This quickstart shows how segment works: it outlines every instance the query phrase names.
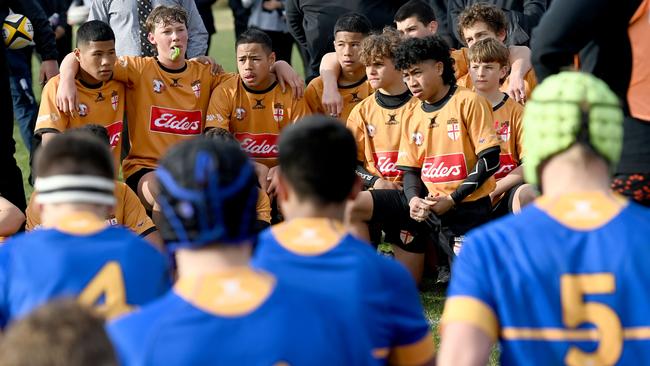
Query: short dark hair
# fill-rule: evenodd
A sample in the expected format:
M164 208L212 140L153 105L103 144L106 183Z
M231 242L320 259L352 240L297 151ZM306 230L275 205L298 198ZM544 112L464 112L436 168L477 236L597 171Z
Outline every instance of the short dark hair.
M178 6L165 6L161 5L154 8L147 17L145 24L147 31L151 33L154 33L157 24L161 23L165 26L174 22L181 23L187 27L187 23L188 15L187 11L183 8Z
M456 81L453 65L454 61L450 54L450 48L442 38L436 35L420 38L410 38L403 41L396 49L394 62L397 69L402 70L408 69L414 65L426 61L431 60L443 63L443 72L442 76L443 82L447 85L455 85Z
M172 251L179 247L196 248L216 243L227 244L237 244L253 238L256 233L256 204L259 192L254 167L238 142L230 141L219 141L207 136L200 136L173 146L160 161L156 174L161 189L157 199L161 208L161 217L157 224L161 235Z
M111 343L104 327L104 320L93 313L91 309L81 305L73 299L58 299L38 308L27 316L17 321L10 326L0 343L0 364L7 366L21 366L30 365L69 366L96 365L101 366L117 365L117 359Z
M364 35L368 35L371 31L371 24L367 17L359 13L352 12L341 15L337 20L334 26L334 37L339 32L343 32L360 33Z
M281 173L286 179L301 199L313 200L320 204L344 202L352 190L356 177L357 153L356 142L350 131L339 120L321 115L313 115L304 118L284 130L280 137L279 146L279 164Z
M110 179L114 179L114 167L112 157L109 149L107 145L97 137L91 135L85 131L76 131L72 130L62 134L58 134L51 139L46 145L38 149L35 160L35 168L36 176L41 177L48 177L54 175L93 175Z
M272 40L269 35L265 32L261 30L254 28L250 28L242 33L237 39L236 44L236 48L241 44L260 44L266 53L269 54L272 52L273 48Z
M488 28L494 32L494 33L507 32L508 22L507 18L503 10L494 5L479 2L471 5L464 9L458 16L458 32L464 44L464 38L463 29L471 27L478 22L482 22L486 24Z
M77 31L76 42L78 48L81 45L86 45L92 42L111 41L115 41L115 36L113 31L109 25L101 21L97 20L91 20L81 25Z
M106 146L110 146L110 139L108 131L105 127L98 124L88 124L67 131L64 133L69 133L72 131L77 131L90 134L96 137L100 140L106 144Z
M436 21L436 17L433 8L427 3L423 1L419 0L411 0L401 6L397 11L394 17L394 22L400 22L405 20L411 17L416 17L418 21L426 25L433 21Z

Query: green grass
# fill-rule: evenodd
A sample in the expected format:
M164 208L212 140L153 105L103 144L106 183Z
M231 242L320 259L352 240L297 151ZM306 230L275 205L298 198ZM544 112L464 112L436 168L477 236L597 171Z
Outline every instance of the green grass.
M230 10L220 1L214 9L215 18L218 32L212 38L210 50L210 55L229 72L236 72L233 22ZM434 280L425 280L422 286L421 298L425 311L425 315L434 335L436 345L439 345L438 325L444 304L445 294L445 288L435 285ZM34 189L27 182L29 171L28 153L25 148L16 125L14 131L14 138L16 142L16 158L23 173L25 188L28 199ZM292 62L293 66L299 74L303 75L302 63L297 48L294 47ZM34 83L34 92L37 98L40 99L40 87L37 79L39 62L35 61L33 67L34 75L36 79ZM498 352L494 351L491 356L489 365L498 365Z

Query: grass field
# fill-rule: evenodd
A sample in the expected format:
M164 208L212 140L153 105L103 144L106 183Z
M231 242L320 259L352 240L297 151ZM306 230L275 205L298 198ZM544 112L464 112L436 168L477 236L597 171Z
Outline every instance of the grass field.
M230 10L224 5L224 1L220 0L214 8L215 21L218 29L218 33L212 37L210 51L210 55L214 58L223 66L226 71L236 71L234 42L235 42L232 16ZM425 280L422 286L421 298L425 309L425 314L435 336L435 343L439 344L437 329L444 302L444 298L445 288L435 285L434 280ZM20 137L16 126L14 129L14 137L17 147L16 158L22 170L27 196L31 195L32 187L26 182L29 174L28 154ZM292 64L297 71L302 75L302 64L297 49L294 48L292 60ZM498 361L497 352L493 352L492 356L489 365L497 365ZM37 81L33 83L37 100L40 96L40 88ZM35 74L38 69L35 61L34 68Z

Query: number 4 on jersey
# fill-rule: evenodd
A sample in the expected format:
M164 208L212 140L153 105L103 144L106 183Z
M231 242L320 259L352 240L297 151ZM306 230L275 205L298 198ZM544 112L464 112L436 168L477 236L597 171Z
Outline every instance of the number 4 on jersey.
M95 307L99 313L109 319L121 315L130 311L132 307L126 303L126 293L122 271L119 262L111 261L104 265L101 269L89 283L79 296L79 301L83 304ZM104 304L98 304L98 301L103 297Z

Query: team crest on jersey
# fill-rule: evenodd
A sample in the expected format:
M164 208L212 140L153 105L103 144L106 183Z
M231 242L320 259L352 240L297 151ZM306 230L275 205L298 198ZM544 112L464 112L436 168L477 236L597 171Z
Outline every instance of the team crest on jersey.
M421 146L423 143L423 137L421 133L419 132L414 132L411 137L412 142L417 146Z
M360 102L362 99L358 97L359 91L357 90L356 92L352 92L351 95L352 97L351 102L354 103Z
M182 83L181 85L180 82L181 78L171 78L172 82L170 85L170 87L183 87Z
M88 107L86 104L80 103L79 106L79 115L83 117L87 116L89 111Z
M505 121L500 123L496 120L494 126L498 137L501 141L505 142L509 140L510 136L510 126L509 121Z
M196 98L200 98L201 92L201 85L200 80L194 80L191 84L192 89Z
M375 136L376 130L375 126L371 124L366 124L366 127L369 137L373 138Z
M273 117L276 122L282 122L284 118L284 107L282 103L275 103L273 106Z
M97 96L95 100L96 104L98 102L104 101L105 99L101 91L99 91Z
M117 110L117 109L119 102L119 97L117 91L112 91L111 96L111 103L113 110Z
M454 118L453 118L447 121L447 127L448 137L453 141L457 141L460 137L460 125L458 121Z
M265 106L263 104L264 98L260 99L258 99L254 98L255 101L255 105L251 108L254 109L265 109Z
M114 226L118 225L118 222L115 216L113 215L112 215L106 219L106 221L109 225Z
M430 122L428 127L431 129L431 128L435 128L439 127L439 125L436 121L437 116L433 116L435 117L429 118L430 120Z
M404 230L401 230L400 233L400 239L404 245L408 245L409 244L414 240L414 236L408 231Z
M123 67L127 67L128 63L128 61L124 56L120 57L118 61L120 66Z
M235 118L239 120L243 120L246 116L246 111L245 109L241 107L237 107L235 110Z
M397 121L396 116L398 115L394 114L388 114L389 119L388 120L386 123L386 125L394 125L399 124L399 121Z
M152 84L153 82L153 91L156 93L162 93L163 90L164 92L165 86L162 80L158 79L153 79Z

